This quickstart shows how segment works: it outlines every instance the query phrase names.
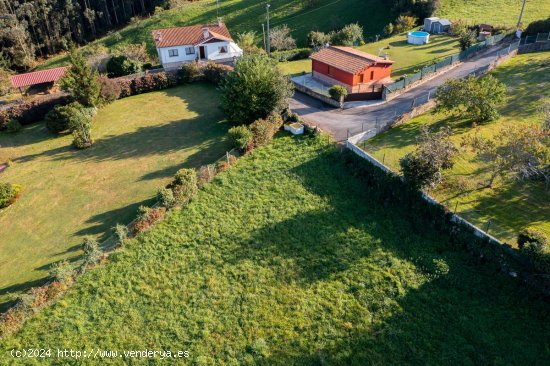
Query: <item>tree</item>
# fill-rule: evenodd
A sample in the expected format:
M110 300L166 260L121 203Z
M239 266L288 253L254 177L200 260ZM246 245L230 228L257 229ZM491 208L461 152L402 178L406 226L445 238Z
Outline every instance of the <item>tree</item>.
M92 71L83 55L77 52L75 48L71 48L69 57L70 61L70 66L61 80L61 88L70 93L73 99L86 107L93 107L97 106L99 102L100 86L98 80L98 76L97 72Z
M416 17L405 15L401 15L396 19L394 29L396 33L401 33L409 30L413 28L416 24L418 20Z
M332 34L331 41L334 45L353 46L363 40L363 29L360 25L356 23L352 23L345 26L340 30Z
M450 128L446 128L434 133L430 132L427 126L422 126L420 135L418 138L419 145L415 151L404 156L400 161L401 170L405 180L415 188L433 188L442 182L442 170L453 168L453 160L458 151L451 140L452 132Z
M290 30L287 25L282 25L282 26L274 29L270 31L270 44L273 49L277 51L282 50L287 50L296 48L296 43L294 39L290 35Z
M475 30L467 29L459 34L459 42L461 49L461 50L465 50L473 45L476 41L477 35Z
M494 120L500 116L496 107L500 105L505 101L506 93L506 86L491 75L479 78L473 76L463 79L456 79L448 80L438 89L436 94L437 104L436 111L449 113L459 117L468 118L476 122L484 122Z
M237 39L237 43L241 48L245 54L262 54L266 52L263 49L257 46L257 34L253 31L250 31L238 34Z
M388 23L384 28L383 33L385 34L383 35L389 36L393 34L394 32L394 27L392 23Z
M222 97L222 107L230 120L239 123L250 123L261 118L265 118L272 113L279 113L288 107L288 99L293 95L293 87L288 77L284 75L276 65L275 61L261 55L251 55L238 58L234 70L228 74L221 85Z
M322 47L330 41L330 36L325 33L318 31L310 31L307 36L307 42L310 47L314 48L318 48Z
M528 126L518 125L506 125L493 137L482 137L477 130L474 135L464 138L462 145L472 151L477 159L487 164L490 175L486 187L490 188L497 177L505 178L508 174L519 180L528 180L541 178L545 180L547 188L550 184L550 150L548 146L548 137L541 125L533 124Z
M134 74L141 71L141 63L135 60L130 59L124 55L118 55L110 58L106 65L106 69L108 76L112 78L117 77Z
M347 90L344 86L340 85L333 85L328 91L331 98L339 102L342 102L344 98L348 95L348 91Z

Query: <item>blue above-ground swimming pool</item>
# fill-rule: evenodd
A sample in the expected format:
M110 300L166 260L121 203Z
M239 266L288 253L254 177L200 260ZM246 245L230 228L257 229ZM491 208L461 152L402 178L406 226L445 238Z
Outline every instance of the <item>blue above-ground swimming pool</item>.
M407 40L409 44L413 44L417 45L426 44L429 42L429 38L430 34L426 32L420 31L414 31L408 33L408 37Z

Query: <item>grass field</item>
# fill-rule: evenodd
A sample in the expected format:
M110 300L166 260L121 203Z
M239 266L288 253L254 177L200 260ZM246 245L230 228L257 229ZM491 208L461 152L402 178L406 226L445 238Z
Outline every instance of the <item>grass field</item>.
M162 223L112 256L110 262L83 275L75 286L55 305L41 312L18 333L0 341L0 355L12 348L56 347L77 349L140 350L147 349L190 350L189 365L354 365L549 364L548 338L550 311L546 303L531 296L518 281L479 263L469 254L448 244L448 239L431 229L414 227L399 207L382 205L373 200L369 186L352 174L337 151L323 139L294 138L284 133L271 146L257 150L207 185L184 211L173 211ZM103 359L101 364L120 364L120 360ZM52 358L43 363L60 362Z
M519 16L523 0L494 0L490 1L470 0L442 0L439 11L435 15L442 17L446 17L454 20L461 19L465 20L470 24L486 23L496 25L516 26ZM550 2L546 0L527 0L523 16L523 24L526 26L533 21L547 18L550 13Z
M291 28L293 35L300 46L305 46L305 40L308 32L312 30L320 30L327 31L354 22L359 22L364 28L366 35L373 35L380 32L384 25L391 21L390 7L382 0L317 0L315 7L309 8L303 0L272 0L271 5L270 16L272 28L286 24ZM200 0L193 2L189 2L182 6L156 15L128 26L116 33L97 40L91 44L102 44L111 48L122 44L146 42L150 54L156 58L156 54L151 33L152 29L196 24L215 23L217 15L215 0ZM261 39L262 33L262 23L265 23L265 3L254 0L225 0L220 2L219 14L227 25L233 37L245 31L255 31ZM51 58L40 65L39 70L67 64L67 56L61 55ZM364 17L360 14L370 14Z
M20 292L40 282L44 277L51 263L80 255L79 245L84 235L91 235L104 240L116 222L126 223L132 220L139 205L148 203L155 194L156 188L165 184L179 167L195 167L215 160L223 154L227 146L223 139L228 128L218 107L217 92L210 85L193 85L140 95L120 100L100 110L93 125L94 147L80 152L71 147L72 136L55 137L47 131L43 123L30 124L17 134L0 134L0 162L11 160L14 164L0 175L0 180L21 184L23 188L21 199L7 209L0 210L0 304L4 304Z
M454 210L455 206L462 216L483 228L488 226L491 234L514 245L518 230L528 225L538 227L550 235L550 194L545 189L543 183L525 183L512 180L500 181L491 189L480 189L478 183L487 181L487 173L483 165L476 161L470 153L462 152L458 158L455 166L446 176L447 183L433 192L436 198ZM507 124L534 123L541 120L536 111L544 97L550 97L550 52L520 55L495 69L492 74L508 86L508 98L505 106L501 108L501 118L497 121L480 127L483 134L490 136ZM435 128L451 126L455 133L454 138L458 146L465 135L473 132L470 121L451 118L440 114L428 113L376 137L366 144L366 149L395 170L399 170L399 159L414 149L420 126L427 124Z
M391 60L396 61L392 68L392 77L398 77L407 74L412 74L424 66L444 57L460 52L460 49L457 38L452 37L445 35L434 35L430 36L430 43L426 45L412 45L407 43L407 37L405 32L376 42L370 43L357 47L358 49L375 55L382 54L388 54ZM287 74L292 75L311 72L311 60L307 59L282 63L278 66Z

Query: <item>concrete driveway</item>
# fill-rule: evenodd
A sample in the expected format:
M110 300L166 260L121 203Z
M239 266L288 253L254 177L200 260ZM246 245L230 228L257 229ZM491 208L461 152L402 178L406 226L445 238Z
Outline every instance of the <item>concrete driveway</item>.
M443 84L446 80L456 78L463 78L494 61L500 51L508 47L508 43L489 48L469 60L426 82L413 88L389 102L375 105L340 110L326 105L320 101L297 91L290 102L291 109L306 121L332 134L336 141L341 141L347 138L348 134L352 135L360 132L393 123L395 116L402 114L411 110L412 104L416 98L416 105L420 105L427 100L428 94L433 95L438 87Z

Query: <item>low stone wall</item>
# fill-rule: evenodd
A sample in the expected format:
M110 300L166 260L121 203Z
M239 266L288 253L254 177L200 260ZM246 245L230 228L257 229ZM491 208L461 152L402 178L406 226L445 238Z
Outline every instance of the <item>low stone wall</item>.
M339 102L325 95L316 92L306 87L305 86L294 81L292 81L296 90L320 100L325 103L335 107L337 108L341 108L341 106Z

